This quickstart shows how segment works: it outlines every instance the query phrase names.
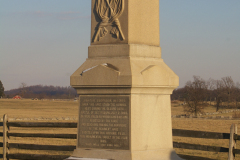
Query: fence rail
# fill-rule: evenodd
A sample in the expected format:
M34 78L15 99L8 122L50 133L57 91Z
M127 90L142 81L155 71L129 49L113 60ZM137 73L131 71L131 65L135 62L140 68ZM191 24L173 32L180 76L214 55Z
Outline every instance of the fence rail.
M69 157L68 155L48 155L32 154L8 154L7 157L7 159L17 159L32 160L61 160L65 159Z
M41 150L64 151L72 151L77 147L69 145L41 145L33 144L13 143L9 143L8 140L9 137L26 137L49 138L54 138L73 139L77 139L77 134L56 134L34 133L16 133L8 131L12 127L35 128L77 128L77 123L66 123L32 122L8 122L7 115L4 115L3 122L4 123L0 123L0 126L3 125L3 132L0 136L3 136L3 143L0 143L0 147L3 147L3 155L0 155L0 157L2 156L4 160L12 159L39 160L43 160L41 159L47 160L64 159L70 156L68 155L51 155L29 154L11 154L9 151L10 148L13 148L29 150ZM193 144L178 142L173 142L173 148L181 148L186 149L206 151L217 152L224 152L229 154L228 160L233 160L236 154L240 154L240 149L236 149L236 141L240 139L237 135L237 129L236 125L232 125L231 128L230 133L222 133L212 132L196 131L176 129L173 129L173 136L186 137L196 138L215 139L229 139L229 148L222 147ZM202 157L186 155L178 155L187 160L213 160L213 159Z
M183 143L177 142L173 142L173 147L176 148L192 149L193 150L209 151L214 152L227 152L227 153L229 152L229 148L220 147L212 146L203 145L195 144Z
M72 151L77 148L75 147L77 146L65 145L61 145L63 146L57 145L44 145L28 144L12 143L8 143L8 147L11 148L25 149L28 150L48 150L63 151Z
M29 137L44 138L56 138L71 139L77 139L77 134L53 134L37 133L12 133L10 132L7 134L9 138L9 136L16 137Z
M222 133L212 132L198 131L186 130L176 129L171 130L173 131L173 135L175 136L186 137L199 138L214 139L229 139L230 137L230 133Z
M40 128L49 128L47 127L54 128L77 128L77 123L57 123L41 122L34 122L36 123L32 122L8 122L7 125L9 127L24 127L29 128L29 127L33 128L31 127Z

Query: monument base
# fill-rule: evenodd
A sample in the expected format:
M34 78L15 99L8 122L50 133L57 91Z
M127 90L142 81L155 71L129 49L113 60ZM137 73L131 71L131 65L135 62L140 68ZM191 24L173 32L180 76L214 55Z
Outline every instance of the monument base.
M134 152L128 151L111 150L91 149L87 149L89 150L83 149L76 149L73 154L71 158L70 156L68 159L65 160L184 160L180 158L173 149L165 149L156 150L136 151L132 151ZM80 158L79 155L82 157L84 157L85 158Z
M108 159L99 159L85 158L80 158L74 157L70 157L64 160L110 160Z

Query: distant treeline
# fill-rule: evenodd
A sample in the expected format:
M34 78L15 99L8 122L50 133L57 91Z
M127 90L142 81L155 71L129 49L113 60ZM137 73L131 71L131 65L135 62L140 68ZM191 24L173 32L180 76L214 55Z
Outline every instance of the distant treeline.
M50 86L37 85L31 86L27 86L24 84L22 84L18 89L14 89L7 91L4 92L6 98L12 98L17 95L21 96L23 98L30 98L47 99L72 99L76 97L77 97L77 93L75 89L71 87Z
M216 107L216 111L218 111L220 107L240 107L239 105L240 99L240 83L238 82L234 82L232 78L230 77L224 77L218 80L211 79L207 80L205 80L198 76L194 76L192 81L188 81L183 88L179 88L173 91L173 93L171 97L172 100L178 100L183 101L187 104L185 108L186 113L187 112L194 113L196 114L202 111L206 102L210 102L210 105L214 105Z
M183 88L178 88L174 90L172 95L171 96L171 100L176 100L185 101L191 94L191 96L195 94L197 95L195 96L200 96L200 92L203 95L201 100L206 101L215 101L217 100L225 102L227 101L238 102L240 101L240 83L238 82L235 83L231 77L223 77L222 79L218 80L211 79L207 80L202 79L198 76L194 76L194 81L188 81ZM201 99L198 97L194 98L197 99Z

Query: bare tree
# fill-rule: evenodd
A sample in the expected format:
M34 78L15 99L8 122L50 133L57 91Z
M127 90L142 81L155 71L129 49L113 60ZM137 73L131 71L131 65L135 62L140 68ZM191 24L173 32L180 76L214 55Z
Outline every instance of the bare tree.
M213 97L214 99L213 91L215 88L215 80L210 78L207 82L208 89L207 94L208 92L208 100L210 101L210 105L212 105L212 102L211 104Z
M1 81L0 82L0 98L5 96L4 91L4 87Z
M240 101L240 84L238 81L235 85L233 97L235 101L235 105L237 109L238 106L238 102Z
M207 95L207 82L198 76L193 76L194 80L192 81L188 81L185 86L185 97L184 95L187 105L184 107L184 111L188 113L194 113L196 117L198 113L202 113L204 108L204 104L203 103Z
M25 93L26 95L27 90L26 86L27 88L27 84L23 82L20 84L19 90L20 88L20 93L21 97L24 97Z
M222 80L213 80L213 87L212 85L213 89L213 95L215 99L216 103L216 110L217 112L220 108L220 105L225 95L224 92L224 84Z
M230 106L230 101L231 103L233 93L235 88L235 84L232 78L230 77L223 77L222 80L225 93L227 97L228 107Z

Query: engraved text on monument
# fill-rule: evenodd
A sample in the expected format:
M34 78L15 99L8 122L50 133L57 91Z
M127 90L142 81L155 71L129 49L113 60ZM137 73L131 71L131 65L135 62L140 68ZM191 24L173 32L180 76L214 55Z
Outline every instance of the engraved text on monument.
M91 148L114 149L129 149L129 96L80 96L80 116L79 133L80 133L78 138L79 142L79 147L86 148Z

